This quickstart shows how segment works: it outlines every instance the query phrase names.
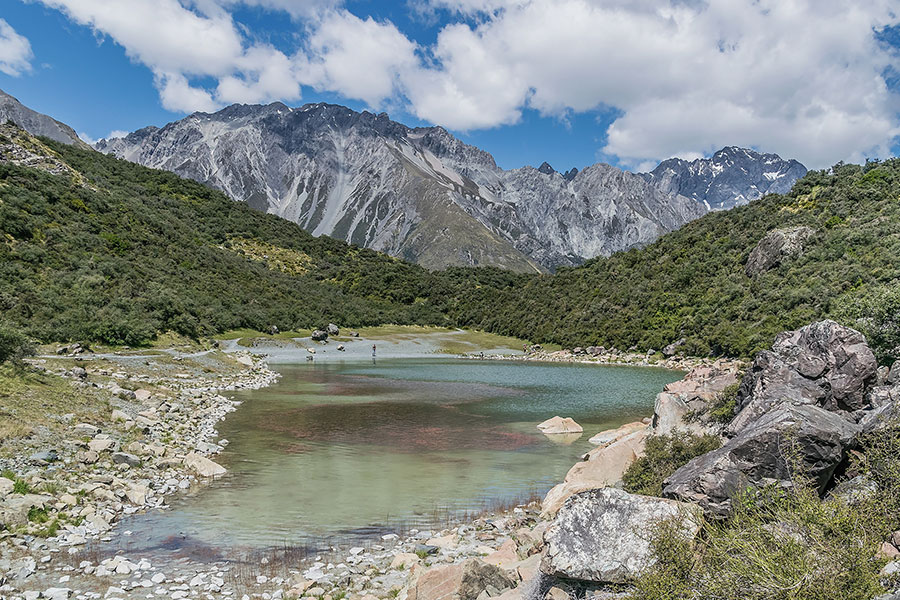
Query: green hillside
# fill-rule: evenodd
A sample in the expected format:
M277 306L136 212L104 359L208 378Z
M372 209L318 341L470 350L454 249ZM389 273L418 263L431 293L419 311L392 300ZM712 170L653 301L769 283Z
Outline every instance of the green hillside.
M624 252L551 275L522 275L491 268L452 268L440 273L325 237L314 238L292 222L257 212L195 182L96 153L33 138L8 125L0 129L0 158L20 164L0 163L0 319L41 340L90 340L131 345L145 343L167 330L196 338L238 328L287 330L316 327L331 320L350 327L388 323L458 325L564 346L599 345L656 350L684 337L680 353L745 356L769 344L776 333L828 316L862 329L886 361L900 342L900 159L809 173L787 196L772 195L730 211L711 213L643 249ZM744 273L751 250L772 230L799 226L815 230L801 254L752 278Z
M5 321L42 340L91 340L117 344L141 344L168 330L195 337L237 328L267 329L273 325L283 330L314 327L333 321L349 327L385 323L443 323L444 317L424 301L432 288L431 275L423 268L325 237L315 238L291 222L255 211L197 183L97 153L30 137L9 124L0 129L0 155L15 157L20 165L0 163L0 310Z
M561 270L557 275L529 278L499 293L458 294L448 312L458 323L525 338L556 342L567 346L595 344L658 350L675 340L687 339L681 353L744 356L769 345L777 333L829 315L864 330L883 355L900 346L900 159L862 165L839 165L828 171L810 172L787 196L772 195L733 210L708 214L645 248L590 261L580 268ZM807 225L815 230L802 255L756 277L748 277L743 269L752 250L770 230Z

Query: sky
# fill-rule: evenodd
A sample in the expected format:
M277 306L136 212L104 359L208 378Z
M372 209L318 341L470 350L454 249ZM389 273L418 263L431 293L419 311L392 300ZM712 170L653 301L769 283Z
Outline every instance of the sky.
M3 0L0 9L0 87L28 106L71 125L86 141L114 136L149 125L160 126L196 111L212 112L233 103L334 102L357 110L384 111L406 125L442 125L466 141L491 152L504 169L547 162L560 171L604 161L630 170L648 170L667 157L699 158L731 144L796 158L812 169L900 154L900 0L420 0Z

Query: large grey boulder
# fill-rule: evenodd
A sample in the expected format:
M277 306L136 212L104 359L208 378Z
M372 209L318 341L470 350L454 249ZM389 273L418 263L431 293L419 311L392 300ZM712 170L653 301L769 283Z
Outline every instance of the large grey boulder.
M788 260L801 255L809 239L814 235L815 231L808 227L803 226L791 228L784 228L771 231L762 238L751 252L745 267L745 272L748 277L754 277L775 267Z
M323 330L317 329L312 332L311 337L312 341L326 341L328 338L328 333Z
M654 526L667 519L680 518L686 534L695 535L699 528L696 509L689 505L664 499L635 495L614 488L603 488L578 493L569 498L545 533L546 552L540 570L551 576L602 583L622 583L639 574L654 562L650 542Z
M749 487L758 488L771 483L790 485L792 473L787 458L791 455L821 493L831 479L833 473L860 431L860 426L818 406L784 402L750 425L720 448L692 460L672 474L664 483L663 496L670 498L696 503L711 513L724 516L730 512L732 498Z
M738 414L725 430L728 435L735 435L786 399L797 404L819 405L830 411L852 412L869 407L868 387L876 381L877 362L863 335L857 331L840 325L832 320L824 320L778 335L771 351L760 352L743 378L738 395Z

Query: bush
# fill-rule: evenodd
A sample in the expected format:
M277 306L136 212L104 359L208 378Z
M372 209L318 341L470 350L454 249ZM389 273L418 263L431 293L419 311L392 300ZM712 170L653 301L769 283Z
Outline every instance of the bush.
M741 384L737 383L725 388L714 400L709 408L708 415L709 421L724 424L729 422L735 417L737 405L737 396L740 385Z
M667 522L658 523L650 544L657 563L634 581L632 600L694 600L702 598L730 600L868 600L883 593L879 573L886 561L877 554L881 543L900 526L900 427L893 424L861 441L862 453L850 471L877 484L877 491L851 498L841 497L820 498L815 487L798 474L789 488L774 486L754 491L748 490L734 500L732 516L722 521L702 521L699 535L693 540L677 535L678 528Z
M16 329L0 324L0 364L11 362L15 364L19 364L23 358L34 354L34 346L26 336Z
M716 449L722 444L718 436L690 434L679 430L670 435L650 436L646 443L644 456L637 459L629 468L623 476L624 487L627 492L652 496L661 496L662 486L664 480L691 459Z
M896 284L871 288L861 288L841 298L838 303L837 314L838 319L848 325L857 329L866 336L868 342L873 349L880 363L889 365L900 356L900 288Z

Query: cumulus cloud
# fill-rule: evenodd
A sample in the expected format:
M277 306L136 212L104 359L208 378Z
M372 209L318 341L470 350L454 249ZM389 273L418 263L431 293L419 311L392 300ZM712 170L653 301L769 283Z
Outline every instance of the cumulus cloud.
M0 18L0 72L14 77L30 71L33 54L29 40L15 31L4 19Z
M419 60L416 55L416 44L410 40L391 23L378 22L371 18L364 20L346 11L336 11L328 14L317 23L309 37L305 54L297 55L301 66L299 76L304 83L322 90L337 91L347 97L362 100L374 107L398 93L404 75L419 70Z
M612 106L619 115L609 128L602 152L636 168L670 156L700 156L728 144L751 146L799 158L812 167L826 166L838 160L885 156L900 132L898 94L887 85L884 74L897 62L897 51L879 43L877 32L899 23L895 0L849 3L842 0L446 0L411 1L412 10L433 10L444 21L434 42L423 45L407 37L394 23L356 16L353 3L333 0L39 0L122 45L129 56L153 70L163 104L173 111L212 110L226 103L300 99L303 85L360 100L375 108L397 105L425 120L463 131L517 123L527 108L558 117ZM279 49L253 41L253 33L234 21L231 10L238 5L261 7L291 18L299 34L296 48Z
M438 66L431 79L441 84L422 96L411 94L412 108L421 117L464 129L511 122L522 108L530 107L552 116L612 105L623 114L611 126L604 152L634 165L675 155L695 156L728 144L750 145L798 157L815 167L842 159L886 155L898 131L896 94L887 89L882 73L897 58L877 41L874 31L898 21L891 2L877 0L863 4L826 0L722 0L714 3L674 1L533 0L507 3L497 12L496 3L486 2L487 20L477 25L458 24L444 29L433 50ZM469 0L433 0L434 5L470 12L478 4ZM432 101L432 95L460 96L444 103Z
M180 1L176 0L124 0L116 2L105 0L39 0L46 5L62 11L73 21L92 28L98 35L107 36L123 47L131 59L151 68L164 108L178 112L211 111L231 102L261 102L279 99L296 99L300 97L300 90L291 59L283 53L268 46L249 42L228 11L215 0ZM211 90L191 83L192 77L217 79L219 88Z

